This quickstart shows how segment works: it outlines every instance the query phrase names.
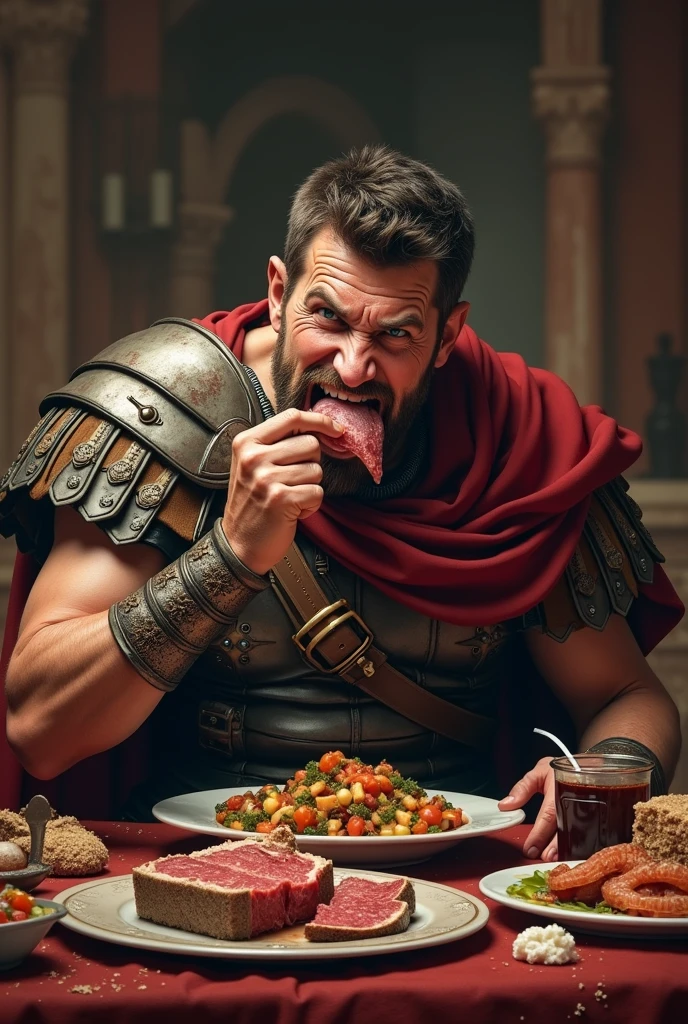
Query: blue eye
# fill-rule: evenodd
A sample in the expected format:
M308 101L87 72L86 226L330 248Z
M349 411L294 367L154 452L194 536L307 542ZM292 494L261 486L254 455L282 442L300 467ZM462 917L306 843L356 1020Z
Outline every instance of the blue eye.
M390 328L387 332L391 337L396 338L403 338L407 336L408 332L402 329L398 328Z
M322 307L317 312L324 318L330 320L334 320L338 319L336 315L333 310L326 307Z

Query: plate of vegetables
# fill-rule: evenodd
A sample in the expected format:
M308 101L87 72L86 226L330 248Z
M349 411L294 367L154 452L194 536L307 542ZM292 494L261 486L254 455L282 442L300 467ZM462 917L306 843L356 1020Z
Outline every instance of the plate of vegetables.
M0 889L0 970L8 969L18 964L30 953L49 930L53 923L66 915L66 909L56 902L38 899L14 886L6 885Z
M282 823L293 829L299 849L332 859L337 864L400 865L424 861L463 839L503 830L523 821L522 810L501 812L495 800L473 795L426 790L415 781L400 775L389 762L367 765L359 758L348 758L340 751L332 751L307 764L283 784L269 784L254 790L238 789L214 790L172 797L155 805L152 813L159 820L191 831L231 839L258 838Z

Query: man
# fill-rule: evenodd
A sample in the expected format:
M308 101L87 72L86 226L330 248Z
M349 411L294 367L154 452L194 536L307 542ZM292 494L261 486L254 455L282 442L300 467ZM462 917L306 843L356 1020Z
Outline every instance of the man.
M582 748L610 746L652 755L656 788L674 771L680 743L676 708L642 656L634 632L647 648L677 620L677 599L653 561L661 560L617 477L639 455L640 441L595 407L581 409L563 381L486 347L465 324L469 304L460 300L473 254L473 226L461 192L427 166L374 146L316 169L293 200L284 257L268 262L268 300L193 324L169 321L116 344L78 371L70 384L43 402L44 418L4 481L4 525L43 565L29 596L7 675L7 738L28 771L44 779L121 742L152 715L155 768L128 813L148 816L153 801L180 792L285 779L312 757L334 747L373 761L383 758L432 787L492 794L496 789L494 723L507 670L523 652L572 716ZM552 779L546 758L514 786L502 807L519 807L539 790L546 798L525 847L530 856L555 856Z

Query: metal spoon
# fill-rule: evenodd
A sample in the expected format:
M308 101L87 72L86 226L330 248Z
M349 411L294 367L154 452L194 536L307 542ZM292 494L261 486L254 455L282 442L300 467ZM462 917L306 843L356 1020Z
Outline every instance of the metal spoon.
M31 844L28 863L25 868L11 871L0 871L0 883L13 885L25 891L31 891L43 881L52 871L51 866L41 861L43 850L46 824L53 817L48 800L43 795L35 795L29 802L23 814L30 829Z

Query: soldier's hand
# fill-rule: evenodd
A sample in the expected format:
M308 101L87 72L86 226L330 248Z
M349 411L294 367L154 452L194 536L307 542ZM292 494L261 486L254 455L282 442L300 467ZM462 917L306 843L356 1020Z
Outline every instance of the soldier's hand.
M237 556L255 573L264 574L283 557L293 540L298 522L317 512L323 499L320 443L314 433L336 438L340 437L345 429L326 416L314 412L289 409L237 435L234 440L228 497L223 518L223 529Z

